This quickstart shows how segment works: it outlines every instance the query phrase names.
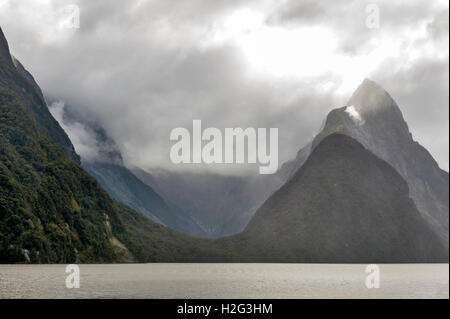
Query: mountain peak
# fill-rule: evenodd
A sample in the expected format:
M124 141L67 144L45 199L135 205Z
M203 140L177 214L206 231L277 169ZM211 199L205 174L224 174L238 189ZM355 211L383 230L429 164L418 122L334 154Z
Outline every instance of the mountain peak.
M378 93L384 93L386 92L379 84L372 80L367 78L365 78L361 84L358 87L354 93L354 95L358 93L360 94L365 93L374 92L378 91Z
M411 198L415 201L417 207L425 219L448 245L448 174L440 169L438 165L429 152L418 143L414 141L411 133L399 107L390 95L376 82L367 79L362 82L354 93L345 107L334 109L328 114L325 126L318 135L314 138L312 150L327 136L334 133L341 133L349 135L358 141L378 157L386 161L395 168L408 183Z
M446 262L448 258L448 250L421 216L410 197L407 183L395 169L385 161L375 155L354 138L340 133L333 133L323 139L311 153L305 163L290 180L271 196L258 210L242 234L237 237L241 246L249 247L263 256L257 262L314 262L339 263L343 262L358 263L381 262L422 262L439 261ZM252 255L251 249L246 255Z
M399 115L401 115L400 110L394 100L385 89L375 82L371 80L366 78L358 87L349 100L346 106L353 107L357 112L365 114L378 112L382 110L390 110L395 112Z
M8 43L5 37L1 28L0 26L0 63L4 63L4 62L13 64L12 63L12 60L9 49Z
M365 79L358 87L349 100L346 106L332 110L327 117L325 126L319 134L315 137L313 144L313 149L324 137L336 132L349 135L359 140L367 147L374 146L369 142L375 134L378 142L385 141L388 145L393 138L399 141L408 142L412 140L407 123L404 119L400 109L394 100L385 89L375 82L369 79Z

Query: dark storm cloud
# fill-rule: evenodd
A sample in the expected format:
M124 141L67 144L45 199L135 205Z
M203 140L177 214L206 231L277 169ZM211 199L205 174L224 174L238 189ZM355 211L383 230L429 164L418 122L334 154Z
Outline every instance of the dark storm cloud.
M264 13L265 25L289 29L316 26L328 28L337 34L339 54L359 56L373 50L373 38L392 34L392 38L402 41L402 36L419 24L424 24L427 35L414 41L414 52L419 56L409 64L398 66L403 57L389 57L375 70L366 76L378 81L398 100L414 134L437 158L443 167L448 168L448 137L443 138L443 131L448 132L448 108L444 106L448 99L448 50L434 59L422 53L428 45L448 41L448 8L440 11L426 1L412 1L407 6L389 2L380 2L381 14L381 27L377 31L365 28L365 2L357 1L266 1L217 1L203 0L181 1L170 0L156 1L16 1L0 0L0 22L13 52L34 75L47 95L74 105L96 117L98 121L117 142L129 163L146 167L167 166L170 143L168 137L173 128L181 126L190 128L194 119L201 119L205 127L278 127L280 136L280 160L284 161L294 155L300 147L309 141L330 109L343 105L351 92L341 93L337 91L341 79L339 74L321 74L315 77L302 78L256 75L249 71L247 58L236 43L227 40L211 45L210 41L224 19L237 10L248 8ZM81 9L81 29L63 30L55 28L55 18L48 14L70 3L76 3Z

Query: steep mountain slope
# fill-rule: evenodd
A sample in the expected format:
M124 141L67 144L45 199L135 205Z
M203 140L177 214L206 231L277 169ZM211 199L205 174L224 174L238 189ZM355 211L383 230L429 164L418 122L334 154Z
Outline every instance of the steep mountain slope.
M448 251L419 213L409 196L406 182L389 164L374 155L349 136L330 133L341 128L327 125L323 135L313 143L311 155L303 165L293 166L292 170L300 167L287 183L263 204L242 234L227 238L212 240L195 238L170 229L152 221L110 198L95 179L82 168L70 140L48 111L35 82L11 57L0 28L0 262L116 262L120 261L167 262L269 261L274 262L448 262ZM247 189L233 188L235 184L225 180L223 186L208 193L212 204L216 199L221 213L244 204ZM355 113L360 114L356 108L342 110L363 124ZM226 196L219 201L220 191L225 189ZM207 179L199 188L208 188ZM189 188L186 181L180 192ZM212 218L208 225L215 225Z
M353 138L340 134L332 134L324 139L317 145L308 159L289 181L270 197L257 212L242 234L224 240L224 245L244 247L246 260L262 262L328 262L332 263L409 262L448 262L448 251L417 210L413 202L409 197L407 184L399 174L386 162L372 154Z
M43 94L40 88L32 75L25 68L21 63L19 60L18 60L13 56L11 56L12 60L13 63L20 75L24 78L33 86L34 90L42 101L45 101Z
M54 141L61 147L68 156L79 163L79 158L75 151L71 142L66 134L60 127L57 122L52 116L48 110L45 102L42 97L40 89L37 91L35 87L37 86L34 80L30 74L25 74L20 63L17 64L16 60L11 57L9 50L8 44L0 27L0 87L5 90L9 90L14 92L37 127L41 132ZM16 68L15 63L19 66Z
M137 168L133 169L135 175L162 195L173 212L178 210L180 215L188 216L201 228L201 232L196 232L192 234L213 238L235 234L240 232L244 229L256 210L272 192L282 185L282 181L276 176L263 175L251 176L228 176L207 172L202 173L194 172L182 172L162 170L156 170L149 172Z
M172 172L156 172L148 173L135 171L136 175L146 183L155 188L159 188L166 201L184 209L186 215L191 215L210 237L216 237L234 234L242 230L264 200L294 175L307 159L312 149L326 136L335 132L346 134L356 139L372 152L392 165L407 180L410 190L410 194L419 210L448 247L449 223L448 219L449 209L449 174L441 169L426 149L414 140L398 106L388 93L371 80L365 80L357 89L345 107L331 111L316 138L300 150L295 159L282 165L275 175L261 177L243 178L239 177L233 178L210 174L184 174Z
M292 160L285 162L279 169L276 173L279 179L280 180L285 182L289 180L295 173L306 161L311 151L312 141L305 146L300 149L297 153L296 157Z
M449 227L449 177L448 173L440 169L438 165L429 152L413 139L411 134L399 108L390 95L373 81L365 80L357 89L345 107L333 110L329 114L324 128L314 141L313 148L326 136L335 132L346 134L356 139L372 152L392 165L408 183L410 194L420 212L448 245Z
M132 172L122 165L102 162L82 162L82 166L97 180L108 193L112 197L154 221L162 224L170 228L190 233L201 232L199 227L187 217L182 214L177 214L172 211L161 196L135 176Z
M79 145L75 144L76 148L85 149L81 154L81 164L102 186L110 196L156 222L161 223L167 227L189 233L201 233L200 228L184 214L177 214L178 211L170 209L162 197L149 186L136 177L125 165L118 146L106 133L99 123L94 120L94 116L81 113L79 109L72 105L46 97L50 105L50 110L55 117L68 134L73 136ZM82 145L88 141L82 140L76 136L82 134L89 137L88 145Z
M205 246L207 242L170 230L159 224L155 223L111 199L95 180L79 166L77 156L69 139L57 122L51 115L29 77L22 76L12 61L6 41L0 28L0 263L22 262L45 263L143 261L188 261L201 260L206 256L214 256L215 253Z

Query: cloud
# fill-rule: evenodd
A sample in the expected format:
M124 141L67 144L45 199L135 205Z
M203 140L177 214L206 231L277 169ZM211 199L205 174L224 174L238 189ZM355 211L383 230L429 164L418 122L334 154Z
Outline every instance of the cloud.
M76 110L68 109L63 101L54 101L48 106L49 110L53 116L67 133L73 144L76 151L80 156L83 162L100 162L107 163L122 164L122 159L115 143L108 138L102 128L93 120L88 118L88 114L81 115L76 113Z
M349 114L350 118L357 124L359 125L363 125L364 123L364 121L358 111L355 109L354 105L350 105L352 106L348 106L345 108L345 112Z
M416 139L431 151L442 167L448 169L448 50L448 4L424 1L380 1L380 29L369 29L364 25L367 14L364 1L303 1L209 0L177 1L173 0L129 1L51 1L0 0L0 20L13 52L35 77L46 95L62 100L93 116L96 120L117 143L127 163L147 168L158 166L169 167L170 131L176 127L191 127L193 119L201 119L204 125L216 127L279 127L280 161L288 160L316 133L329 110L345 105L352 92L364 77L371 77L387 89L398 102ZM64 6L73 3L81 7L80 29L58 28ZM79 127L75 127L77 139L87 138ZM88 144L87 151L82 151L95 157L95 148Z
M60 101L52 103L53 104L49 105L49 109L54 118L58 121L64 130L68 133L77 153L81 156L83 160L92 160L98 158L100 155L99 149L94 135L89 132L88 128L84 125L80 123L70 123L64 120L64 103Z

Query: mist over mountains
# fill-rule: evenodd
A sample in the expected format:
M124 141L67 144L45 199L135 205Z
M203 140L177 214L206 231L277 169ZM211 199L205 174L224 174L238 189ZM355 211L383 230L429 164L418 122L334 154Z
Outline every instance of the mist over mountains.
M0 262L56 263L77 262L309 262L345 263L394 262L448 262L448 173L442 171L428 152L413 139L399 108L387 92L370 80L363 81L345 106L330 112L320 133L298 153L296 158L282 166L277 174L250 178L162 171L149 172L138 168L128 169L116 144L98 123L78 114L75 106L51 106L59 124L49 111L41 90L32 76L17 59L12 59L6 40L0 31ZM69 138L74 127L80 130L89 147L82 152L81 160ZM192 235L221 238L203 239Z
M349 100L346 106L332 110L328 115L322 129L312 142L300 150L295 160L285 163L278 172L290 179L295 172L306 160L312 148L316 147L324 137L337 132L354 138L376 155L385 160L395 168L408 183L410 195L422 215L439 234L448 247L449 173L442 170L426 149L414 140L400 109L391 96L375 82L366 79L357 89Z
M372 152L392 165L408 183L410 195L417 207L424 217L438 232L448 247L449 181L449 174L441 169L429 152L413 139L408 127L397 104L388 93L373 81L365 80L358 88L348 102L346 107L332 111L328 116L325 127L313 142L313 147L319 143L326 136L334 132L340 132L356 139ZM351 107L352 112L348 113Z
M312 149L327 135L337 132L348 135L356 139L372 152L392 165L406 180L410 189L410 194L424 218L435 228L444 242L448 241L448 173L442 170L427 151L414 140L398 106L389 94L373 81L365 80L357 89L345 107L332 110L325 120L323 127L315 138L299 151L296 158L282 165L276 175L244 177L226 176L206 172L202 174L185 172L184 173L159 170L150 173L138 168L133 168L134 174L164 197L172 210L190 218L198 226L194 229L184 228L187 232L197 235L209 237L218 237L235 234L242 231L258 207L276 190L294 175L307 159Z
M80 166L80 159L67 135L50 113L47 106L29 73L23 73L19 63L13 63L5 37L0 28L0 263L84 263L164 261L188 261L201 260L202 256L214 256L214 252L206 253L201 252L203 243L196 239L165 227L135 212L128 207L113 200L104 190L97 181Z
M170 228L194 234L202 234L194 222L190 220L187 216L169 208L164 199L149 186L136 177L125 165L117 144L108 136L103 128L93 118L79 113L76 107L48 98L51 112L76 141L76 145L80 149L82 158L81 165L99 182L109 195L147 217Z
M365 2L349 0L349 6L342 6L339 2L250 0L214 2L202 0L186 3L157 0L146 2L134 0L121 3L102 0L95 4L87 0L77 0L81 8L82 22L79 30L57 28L59 21L46 19L56 10L62 10L69 1L18 1L7 1L0 11L0 20L15 54L37 79L45 93L88 112L94 113L108 133L121 147L130 164L146 169L162 166L167 169L167 136L174 127L190 127L193 119L201 119L205 124L220 128L229 127L280 127L280 163L293 158L300 147L309 142L332 107L343 106L365 76L376 80L394 95L416 139L429 150L444 169L448 171L448 72L448 3L444 1L392 1L382 6L383 22L379 29L367 29L364 24L366 17Z

